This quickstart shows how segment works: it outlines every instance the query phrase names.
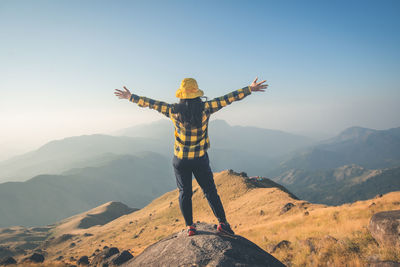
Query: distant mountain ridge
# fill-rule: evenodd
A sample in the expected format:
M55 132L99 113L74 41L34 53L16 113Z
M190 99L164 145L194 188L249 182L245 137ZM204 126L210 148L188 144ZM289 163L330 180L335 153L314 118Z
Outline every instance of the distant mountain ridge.
M99 134L76 136L51 141L31 152L0 162L0 182L11 181L23 181L40 174L60 174L64 171L77 167L96 166L100 163L108 160L106 153L135 155L147 151L153 152L163 155L168 158L172 158L173 154L174 134L172 123L166 120L161 120L154 123L140 125L117 131L122 136L114 136ZM234 166L251 174L259 174L264 172L265 168L271 168L275 162L274 157L285 154L294 149L310 144L311 140L305 137L294 135L280 131L251 127L231 126L222 120L210 121L209 134L211 142L210 157L212 161L214 171L219 171Z
M339 205L352 202L359 200L364 200L372 198L377 195L396 191L400 191L400 167L383 169L369 170L357 165L353 164L333 169L321 170L308 170L294 169L287 171L272 180L283 185L296 194L299 198L314 202L330 205Z
M76 168L65 172L61 175L38 175L25 182L8 182L0 184L0 227L15 225L31 226L48 224L72 215L95 207L102 203L109 201L120 201L134 208L142 208L153 199L176 187L169 160L159 154L147 152L141 156L123 155L114 155L111 160L100 166L94 167Z
M166 155L169 151L167 146L168 142L147 138L138 137L134 138L122 136L118 137L100 134L86 135L69 137L59 140L50 141L36 150L27 153L2 162L0 162L0 182L11 181L23 181L40 174L60 174L64 171L78 167L97 166L105 161L108 161L111 154L128 154L133 155L147 151L151 151Z
M287 159L283 161L275 172L275 174L292 169L297 169L312 170L338 168L344 165L352 164L356 164L369 169L387 168L400 166L400 127L386 130L376 130L358 127L352 127L345 130L337 136L291 154Z

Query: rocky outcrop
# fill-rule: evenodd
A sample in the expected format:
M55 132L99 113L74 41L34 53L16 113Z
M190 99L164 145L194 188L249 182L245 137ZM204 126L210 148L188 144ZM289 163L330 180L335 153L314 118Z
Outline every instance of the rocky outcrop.
M391 211L386 211L377 213L373 215L369 223L368 227L371 234L374 238L379 244L381 246L387 246L400 247L400 210L393 210Z
M78 265L87 265L85 266L89 265L90 262L89 261L88 256L82 256L82 258L81 256L77 262Z
M243 267L268 266L272 267L277 266L286 266L278 260L252 242L240 236L231 237L218 235L214 225L203 223L197 223L198 234L193 236L188 237L185 229L161 240L145 249L142 253L121 266L128 266L132 267L141 266L145 266L149 267L156 266L206 266L211 267L215 266L222 267L230 267L239 266Z
M42 263L45 259L45 257L41 254L37 253L33 253L33 254L23 259L23 262Z
M14 258L9 256L10 257L6 257L0 260L0 266L5 266L15 264L17 263L15 259Z
M294 204L289 202L290 203L286 203L282 208L280 212L280 216L281 215L287 212L292 209L295 205Z
M129 251L125 250L121 252L120 252L118 248L114 247L108 248L110 247L104 247L103 251L96 255L95 256L91 264L91 266L119 266L131 259L133 258L133 256Z

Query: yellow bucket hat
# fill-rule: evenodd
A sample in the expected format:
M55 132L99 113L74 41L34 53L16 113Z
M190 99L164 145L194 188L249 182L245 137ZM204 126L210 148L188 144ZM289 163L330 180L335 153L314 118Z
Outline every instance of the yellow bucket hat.
M181 83L180 87L176 92L176 97L182 99L192 99L194 98L203 96L203 91L198 88L198 85L195 79L191 78L184 78Z

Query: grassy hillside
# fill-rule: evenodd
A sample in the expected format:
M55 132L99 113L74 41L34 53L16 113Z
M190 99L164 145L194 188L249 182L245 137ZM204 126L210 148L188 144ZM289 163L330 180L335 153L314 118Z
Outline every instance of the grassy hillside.
M256 182L250 182L242 177L227 171L214 174L217 188L227 213L227 217L237 234L244 236L269 252L283 262L295 266L326 266L330 264L334 266L365 266L370 257L383 259L400 260L400 251L396 248L380 248L367 231L367 227L370 217L376 212L400 208L400 192L392 192L377 198L334 207L319 204L315 204L293 198L290 192L285 192L272 181ZM67 241L42 247L49 253L49 259L53 259L60 255L67 259L71 256L78 258L83 255L91 255L98 248L105 246L116 246L121 249L129 249L134 255L138 255L145 248L156 241L170 234L184 229L184 223L178 205L178 193L176 189L154 200L141 210L122 216L104 225L83 229L75 227L63 229L62 224L51 230L51 236L55 239L64 234L74 234L72 238ZM198 185L194 182L193 208L195 221L217 222L212 213ZM291 242L289 246L273 250L273 246L284 240ZM282 208L289 202L295 205L289 210L283 213ZM71 242L77 244L72 247Z

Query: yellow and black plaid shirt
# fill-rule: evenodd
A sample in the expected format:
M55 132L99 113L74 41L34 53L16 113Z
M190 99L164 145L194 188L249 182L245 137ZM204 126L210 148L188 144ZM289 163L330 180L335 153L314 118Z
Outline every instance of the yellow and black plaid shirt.
M132 94L129 101L136 103L141 107L147 107L156 110L171 119L175 127L175 133L174 153L178 158L183 159L181 158L191 159L203 156L210 146L210 143L208 135L208 122L211 114L232 103L232 102L240 100L251 94L250 86L246 86L223 96L204 102L204 109L202 119L202 126L199 128L185 128L183 124L177 120L177 114L174 110L174 104L171 104Z

